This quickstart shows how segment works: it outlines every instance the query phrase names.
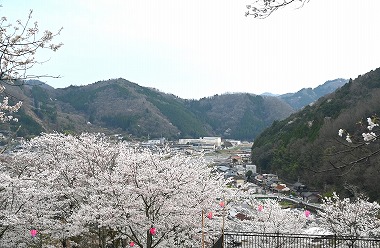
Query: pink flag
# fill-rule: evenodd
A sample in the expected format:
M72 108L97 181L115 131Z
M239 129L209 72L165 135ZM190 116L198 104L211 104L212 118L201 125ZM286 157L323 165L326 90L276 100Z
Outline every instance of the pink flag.
M31 231L30 229L30 233L33 238L37 235L37 230L36 229L32 229Z
M306 217L308 218L310 215L311 214L309 210L305 210L305 212L304 212Z
M149 231L150 233L150 234L154 236L154 234L155 236L157 231L156 228L152 227L152 229L151 227Z
M212 219L213 217L212 211L211 213L210 211L207 215L207 218Z

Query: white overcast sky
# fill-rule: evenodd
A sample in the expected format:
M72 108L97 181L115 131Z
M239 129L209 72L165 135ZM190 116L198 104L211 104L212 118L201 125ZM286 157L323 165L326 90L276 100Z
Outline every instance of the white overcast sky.
M26 20L29 9L33 9L33 20L38 22L41 30L49 29L53 31L63 27L63 31L56 40L65 44L57 53L44 54L43 59L50 58L48 62L34 69L32 73L60 75L60 79L42 79L54 88L62 88L71 85L87 85L98 81L121 77L142 86L153 87L167 93L171 93L182 98L195 99L230 92L245 92L257 94L268 92L279 94L294 92L306 87L315 87L329 80L339 78L354 78L380 66L380 36L379 32L380 16L380 0L312 0L299 10L296 6L291 6L276 12L267 19L259 20L244 15L246 8L253 0L193 0L189 1L175 0L1 0L0 16L7 16L9 21Z

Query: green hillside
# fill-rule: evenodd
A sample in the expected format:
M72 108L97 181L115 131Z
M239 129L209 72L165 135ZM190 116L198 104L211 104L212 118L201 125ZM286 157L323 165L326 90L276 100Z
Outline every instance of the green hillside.
M377 69L350 81L334 93L321 98L311 106L309 106L281 121L276 121L257 138L252 148L252 158L262 171L273 172L290 181L300 181L325 192L336 190L347 195L359 192L363 192L373 199L378 197L380 185L373 180L380 177L380 169L379 158L374 156L358 164L350 165L349 163L370 153L378 148L378 144L363 145L358 148L351 146L343 139L338 136L338 130L342 128L349 131L353 137L358 137L357 142L361 142L360 134L366 129L365 119L380 113L380 69Z
M143 140L164 137L170 140L176 140L180 138L198 138L204 136L220 136L224 138L230 138L246 140L252 140L275 120L280 120L290 115L294 110L287 103L276 97L270 96L260 96L246 93L217 95L199 100L185 100L158 90L140 86L121 78L104 81L100 81L86 86L72 86L60 89L55 89L41 82L34 81L25 84L21 87L7 87L8 91L24 102L22 109L17 115L20 119L20 123L11 123L12 130L18 130L17 136L31 137L43 132L59 131L67 133L100 132L108 134L118 134L127 139Z

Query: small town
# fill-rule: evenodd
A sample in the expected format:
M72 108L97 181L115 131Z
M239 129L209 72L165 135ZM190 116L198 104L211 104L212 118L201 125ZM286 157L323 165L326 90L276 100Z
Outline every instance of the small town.
M169 143L172 149L181 151L188 154L201 153L205 153L208 161L215 169L219 173L223 174L224 179L228 179L231 185L238 188L244 185L249 188L249 194L265 195L268 197L287 197L290 201L302 203L312 203L316 204L321 202L322 198L321 193L314 190L308 189L307 185L300 182L286 183L280 180L276 174L258 173L257 165L251 164L251 148L253 143L236 140L224 140L220 137L201 137L197 139L180 139L177 144L173 142ZM165 145L165 139L156 139L141 143L140 145L146 147L158 145L159 146Z

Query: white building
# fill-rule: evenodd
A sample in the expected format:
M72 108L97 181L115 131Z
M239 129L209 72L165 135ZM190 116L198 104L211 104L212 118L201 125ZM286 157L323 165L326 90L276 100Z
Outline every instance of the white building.
M181 145L191 144L195 146L198 146L204 148L209 148L207 149L213 148L213 149L221 147L222 141L221 142L221 137L201 137L198 139L179 139L179 140L178 144Z
M221 137L201 137L200 139L201 143L205 143L211 145L211 144L216 146L217 147L221 147L222 141L221 142Z

